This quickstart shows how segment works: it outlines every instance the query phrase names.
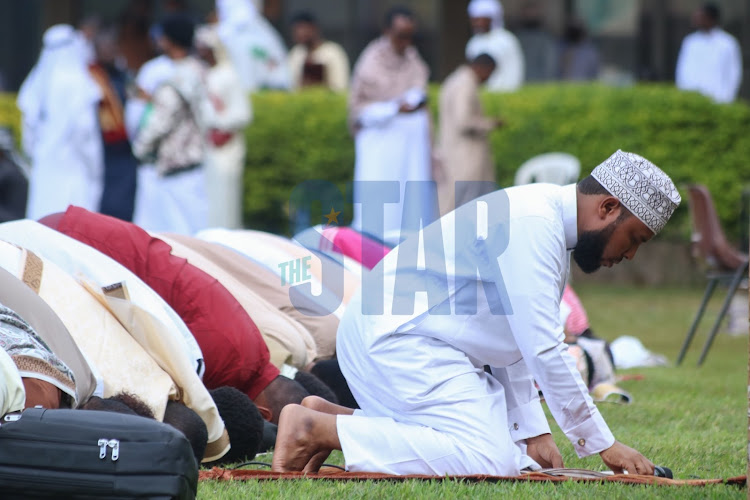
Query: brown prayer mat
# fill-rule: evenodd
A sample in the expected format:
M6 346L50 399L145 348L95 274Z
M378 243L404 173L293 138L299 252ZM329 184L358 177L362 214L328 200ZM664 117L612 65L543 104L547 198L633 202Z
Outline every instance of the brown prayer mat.
M568 469L567 472L557 469L548 473L534 472L511 477L484 475L450 476L406 475L392 475L380 473L365 473L345 472L335 468L324 467L318 474L304 474L300 472L281 473L264 470L232 470L215 467L210 470L200 470L198 480L268 480L317 479L344 481L359 481L370 480L383 481L428 480L449 480L475 482L496 482L505 481L524 482L562 482L566 481L587 482L612 482L641 485L674 486L703 486L711 484L730 484L740 486L746 486L746 476L742 476L725 479L697 479L679 480L634 474L608 475L598 472L579 469Z

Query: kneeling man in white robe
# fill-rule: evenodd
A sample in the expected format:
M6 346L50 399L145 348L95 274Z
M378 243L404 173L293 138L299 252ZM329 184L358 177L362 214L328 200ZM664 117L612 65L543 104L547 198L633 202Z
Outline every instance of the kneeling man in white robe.
M617 473L654 474L653 462L615 439L593 402L567 348L559 313L560 301L569 271L569 251L583 271L590 272L634 257L640 245L660 232L681 200L673 182L659 168L638 155L618 151L576 185L533 184L492 192L451 212L394 248L372 271L350 303L338 329L337 352L340 367L361 410L354 411L312 398L285 408L281 414L273 462L273 470L315 472L332 449L342 449L348 470L401 474L454 475L481 474L513 476L528 468L563 466L534 384L536 380L556 421L581 458L598 452L605 464Z

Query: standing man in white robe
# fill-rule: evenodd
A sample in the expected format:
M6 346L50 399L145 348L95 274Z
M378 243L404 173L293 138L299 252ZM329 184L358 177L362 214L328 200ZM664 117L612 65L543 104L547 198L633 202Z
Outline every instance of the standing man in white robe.
M202 64L191 55L194 31L194 25L190 18L181 14L174 14L162 22L163 32L160 42L166 55L174 64L172 75L156 89L144 114L132 145L134 154L143 164L138 176L139 186L137 190L133 221L139 226L148 230L191 235L207 226L208 214L208 200L206 191L204 166L206 157L205 126L202 114L203 104L207 98Z
M258 10L252 0L216 0L216 11L218 19L218 34L225 44L246 91L251 92L264 88L285 90L290 88L290 78L287 63L287 50L282 38L270 23Z
M167 55L161 54L143 64L135 77L135 94L126 100L124 111L125 128L132 145L138 134L139 129L145 120L146 111L150 106L151 98L157 89L174 74L174 62ZM153 157L140 161L136 174L136 194L134 202L134 206L144 203L144 201L158 196L158 189L159 181Z
M407 8L397 7L390 10L386 18L386 28L383 36L371 42L362 53L354 69L349 100L349 125L355 139L356 159L354 177L354 219L351 227L390 242L398 242L401 237L402 213L415 209L428 223L438 216L432 203L424 197L405 199L406 181L431 181L431 152L430 117L426 107L429 70L412 43L416 30L415 16ZM362 202L369 189L357 189L357 181L399 181L399 197L381 205ZM371 226L370 222L378 217L366 211L384 210L384 228Z
M474 34L467 44L466 49L466 59L471 60L483 53L489 54L497 62L497 67L486 83L487 90L501 92L511 92L519 89L523 85L525 70L524 55L519 41L512 33L503 27L503 10L499 0L473 0L469 3L468 12L472 28Z
M243 181L244 160L246 151L244 130L252 119L252 111L249 97L245 92L224 46L214 27L201 27L196 34L196 44L200 56L209 66L206 76L208 99L204 101L203 115L208 132L207 137L208 144L206 164L206 187L209 201L208 226L235 229L242 229Z
M102 93L89 73L87 55L83 36L69 25L54 25L46 31L43 38L43 48L37 63L21 87L17 102L23 116L23 146L32 163L26 216L36 219L48 214L65 210L71 203L94 211L98 210L102 194L104 173L103 148L98 120L98 106Z
M742 77L742 60L740 47L736 39L718 26L720 19L720 12L717 5L708 2L693 14L693 24L698 29L683 40L676 67L676 84L679 89L697 91L711 98L718 103L727 103L735 101Z
M654 474L653 462L616 440L593 402L564 341L559 306L569 268L569 251L584 273L634 257L639 247L662 229L681 200L673 182L659 168L638 155L618 151L576 185L533 184L496 191L451 212L392 250L373 271L382 270L383 282L362 286L341 321L337 337L337 356L342 371L361 410L354 411L314 399L286 407L281 413L273 463L274 471L316 471L331 449L342 449L348 471L399 474L456 475L480 474L514 476L526 468L563 466L533 381L539 384L552 415L581 458L598 453L614 473Z

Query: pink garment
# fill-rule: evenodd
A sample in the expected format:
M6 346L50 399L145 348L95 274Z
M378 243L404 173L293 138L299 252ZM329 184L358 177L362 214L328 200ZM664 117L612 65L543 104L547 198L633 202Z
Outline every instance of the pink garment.
M565 330L571 335L579 335L581 334L590 327L589 321L585 310L578 296L569 285L566 285L563 293L562 300L570 309L570 313L567 318L565 326Z
M429 68L419 54L418 50L413 46L408 47L403 55L396 53L389 38L384 35L369 43L362 52L353 70L351 89L349 95L349 119L350 127L354 126L362 110L369 105L376 102L390 101L399 97L407 91L414 88L426 90L429 76Z
M357 261L369 270L376 266L391 249L371 239L348 227L343 227L331 226L323 229L322 233L323 237L320 241L320 249L324 252L338 252Z

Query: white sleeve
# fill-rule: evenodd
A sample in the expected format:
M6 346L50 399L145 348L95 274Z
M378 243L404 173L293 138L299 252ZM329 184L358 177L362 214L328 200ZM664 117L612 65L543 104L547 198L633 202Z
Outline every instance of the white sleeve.
M385 125L396 116L398 115L400 106L398 102L394 100L395 101L384 101L372 103L363 108L358 117L358 124L365 128L381 126Z
M560 318L559 303L564 277L565 264L563 260L567 258L562 228L556 222L539 217L527 217L522 223L514 224L508 247L501 257L505 264L502 268L502 279L513 286L513 292L510 296L512 311L507 317L512 333L527 367L542 390L546 401L557 423L574 446L578 455L582 457L603 451L614 443L614 438L590 396L572 357L568 354Z
M727 59L725 64L726 72L723 79L724 84L717 94L717 101L726 103L734 101L740 86L742 77L742 62L741 51L738 43L734 38L730 38L727 50Z
M498 368L492 367L492 374L503 385L505 392L509 430L512 438L517 443L527 439L551 432L548 422L540 401L533 377L522 359L516 363L505 368Z
M202 114L206 126L225 131L240 131L252 120L252 113L249 95L245 91L235 73L231 71L220 75L219 85L214 88L208 88L213 97L202 100ZM222 104L221 109L217 108L213 99L220 100Z
M572 311L571 307L563 300L560 304L560 321L561 325L565 326L570 315Z
M689 90L688 66L689 64L687 53L688 38L686 38L682 43L678 57L675 74L675 79L677 88L685 90Z
M511 35L507 57L503 63L506 67L506 82L507 90L517 90L523 85L525 70L524 57L520 43L516 37Z
M343 49L339 46L336 46L331 49L331 56L328 65L326 69L329 88L335 91L346 91L349 85L349 78L350 70L348 58Z
M145 100L135 97L127 99L124 109L124 118L127 135L131 142L134 141L137 136L139 127L148 104Z

